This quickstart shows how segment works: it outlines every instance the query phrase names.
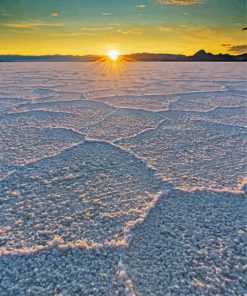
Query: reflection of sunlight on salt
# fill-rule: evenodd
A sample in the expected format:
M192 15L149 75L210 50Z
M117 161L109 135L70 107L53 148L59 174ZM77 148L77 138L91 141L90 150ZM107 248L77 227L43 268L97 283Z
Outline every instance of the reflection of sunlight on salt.
M101 69L109 76L112 76L117 77L119 74L120 76L125 73L124 72L126 68L126 64L128 61L122 56L120 56L116 59L109 58L107 55L106 57L102 57L100 65Z
M105 82L100 79L95 78L95 76L105 76L106 80L108 80L107 86L111 88L112 92L111 94L114 95L120 95L119 91L121 91L121 88L126 87L126 79L125 79L128 73L127 72L128 65L132 60L120 55L115 58L116 56L114 53L114 58L110 58L109 53L107 56L103 56L98 60L96 62L90 63L89 68L90 68L90 72L93 76L95 80L94 85L94 87L96 83L97 87L97 88L101 89L103 84L105 86Z
M97 61L92 63L91 65L96 65L96 68L94 69L94 73L100 69L103 73L109 77L112 76L116 78L118 76L124 74L127 67L128 62L132 62L135 60L131 59L119 54L119 52L112 50L105 56L101 56Z

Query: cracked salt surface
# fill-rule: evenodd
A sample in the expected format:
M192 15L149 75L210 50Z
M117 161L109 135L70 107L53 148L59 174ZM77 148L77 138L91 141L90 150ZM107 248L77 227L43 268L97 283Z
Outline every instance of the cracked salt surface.
M247 223L246 218L247 206L245 194L246 184L246 84L243 78L247 75L244 64L204 63L179 63L130 63L116 76L105 72L98 65L83 63L2 63L0 75L0 295L213 295L245 295L247 289L245 280L246 274Z
M247 266L246 250L247 246L247 224L246 219L247 203L243 196L226 193L216 193L208 191L196 191L189 193L175 190L162 197L151 211L143 223L134 229L132 235L133 239L128 249L126 259L126 267L134 285L141 295L245 295L247 288L246 278Z
M94 142L85 142L64 151L56 156L44 159L23 167L5 179L0 185L0 193L5 215L0 219L3 226L12 228L8 233L8 239L0 249L0 254L9 253L9 250L23 253L26 249L35 250L53 243L54 237L58 240L58 244L63 245L69 244L74 245L87 244L94 244L99 247L112 241L117 244L125 240L124 235L129 224L141 217L150 203L151 205L164 186L155 176L151 169L147 169L143 163L130 154L106 143Z

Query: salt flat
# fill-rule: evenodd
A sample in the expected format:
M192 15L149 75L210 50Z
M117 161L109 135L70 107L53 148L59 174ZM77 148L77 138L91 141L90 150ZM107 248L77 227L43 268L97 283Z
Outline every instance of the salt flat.
M246 66L241 63L126 63L118 73L107 70L100 64L90 63L0 63L0 295L7 295L222 295L246 295L247 250L246 149Z

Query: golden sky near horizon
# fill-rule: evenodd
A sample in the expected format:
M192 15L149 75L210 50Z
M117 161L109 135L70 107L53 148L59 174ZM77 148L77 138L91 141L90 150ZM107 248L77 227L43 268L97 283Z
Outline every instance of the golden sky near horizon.
M14 0L1 0L0 5L0 54L23 54L27 55L66 54L78 55L89 54L104 54L114 47L124 54L139 52L144 52L184 54L192 54L201 49L215 53L221 52L235 54L246 52L246 32L246 0L145 0L141 1L131 0L122 1L118 0L93 1L87 0L57 0L51 1L47 0L39 1L24 0L20 1Z

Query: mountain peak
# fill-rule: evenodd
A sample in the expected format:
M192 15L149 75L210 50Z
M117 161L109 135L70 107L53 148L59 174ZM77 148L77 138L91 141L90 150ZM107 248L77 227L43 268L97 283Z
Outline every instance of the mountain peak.
M195 56L197 54L207 54L207 52L203 49L199 50L196 54L195 52Z
M207 53L204 49L202 49L200 50L194 54L194 57L204 57L209 55L213 55L211 53Z

